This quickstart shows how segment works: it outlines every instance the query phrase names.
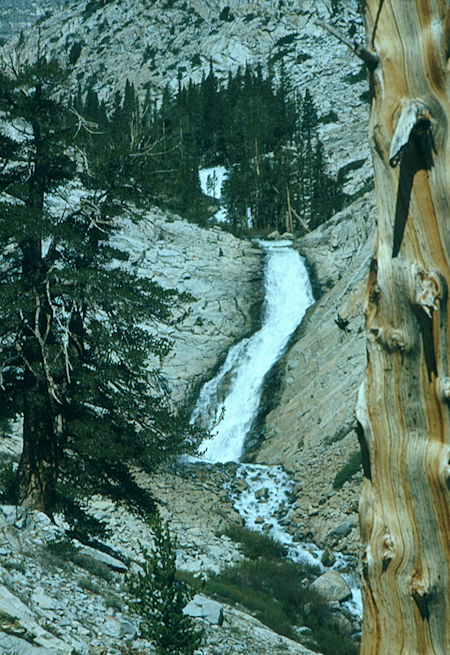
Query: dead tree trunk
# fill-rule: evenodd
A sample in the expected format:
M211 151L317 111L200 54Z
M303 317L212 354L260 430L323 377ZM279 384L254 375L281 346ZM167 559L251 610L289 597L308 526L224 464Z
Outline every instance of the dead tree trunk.
M450 155L449 44L450 20L447 0L366 0L368 48L378 54L378 62L370 71L372 102L370 132L378 210L378 229L376 250L369 276L366 316L368 364L366 381L359 395L358 409L365 474L360 516L363 551L363 591L364 613L361 655L448 655L450 651L450 383L449 360L450 330L448 294L450 279Z

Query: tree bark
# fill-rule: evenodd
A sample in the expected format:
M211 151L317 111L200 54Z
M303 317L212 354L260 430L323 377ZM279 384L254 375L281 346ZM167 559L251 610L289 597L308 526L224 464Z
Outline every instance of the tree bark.
M367 377L359 396L357 414L359 422L365 476L360 508L360 518L363 547L363 595L364 613L361 655L448 655L450 651L450 511L450 401L448 288L450 280L450 157L449 44L450 20L447 0L366 0L366 24L369 46L380 60L370 75L372 100L370 132L378 210L377 244L369 276L366 311L367 351Z
M17 474L17 503L50 514L54 508L54 496L58 465L58 447L54 427L54 416L46 387L43 383L39 383L30 372L26 371L24 388L23 448Z

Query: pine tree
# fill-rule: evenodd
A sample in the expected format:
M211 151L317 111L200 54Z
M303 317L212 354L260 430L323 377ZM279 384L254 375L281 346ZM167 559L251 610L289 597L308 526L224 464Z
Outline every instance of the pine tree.
M141 549L144 560L142 571L130 576L129 581L130 592L136 597L134 608L142 617L141 629L142 635L154 641L158 655L192 655L200 644L203 632L197 629L192 619L184 614L183 610L190 597L185 587L176 580L176 542L171 536L167 523L163 525L158 516L153 525L154 547L150 552L142 546Z
M109 212L110 204L94 190L79 206L50 206L56 190L76 177L82 162L75 141L82 131L78 117L62 100L64 76L55 64L42 59L11 76L0 74L0 110L11 127L0 131L1 164L0 175L0 263L2 274L0 289L0 402L3 417L23 417L23 448L13 492L15 501L50 513L59 508L80 517L80 501L96 492L149 510L153 508L151 498L135 484L130 466L150 471L172 453L185 451L191 435L186 419L170 412L160 380L159 363L171 346L145 327L151 320L173 322L182 298L173 290L165 290L153 281L136 276L119 263L127 257L110 244L118 227ZM92 173L84 178L93 181Z

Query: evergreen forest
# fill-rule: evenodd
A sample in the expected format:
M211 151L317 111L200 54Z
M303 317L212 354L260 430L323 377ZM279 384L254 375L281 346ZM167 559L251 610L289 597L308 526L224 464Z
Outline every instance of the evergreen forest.
M265 73L260 65L253 68L249 65L230 74L222 83L215 74L212 66L200 83L179 84L175 92L166 87L161 99L153 98L148 90L143 100L139 98L133 83L128 81L123 92L101 100L92 87L84 95L80 88L73 100L73 108L93 125L86 135L86 147L96 162L95 176L99 184L106 188L111 178L110 164L114 161L116 190L126 195L137 195L161 206L170 208L195 221L206 224L215 208L201 192L198 176L198 168L222 165L229 171L222 191L229 224L235 231L251 227L259 234L275 229L300 233L316 227L343 206L342 176L331 177L327 171L324 148L318 134L319 116L310 92L294 93L281 69L277 84L273 70ZM123 164L116 169L118 158Z

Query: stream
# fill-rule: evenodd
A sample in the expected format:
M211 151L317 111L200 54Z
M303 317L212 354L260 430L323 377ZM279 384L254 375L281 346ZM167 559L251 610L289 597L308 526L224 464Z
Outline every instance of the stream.
M246 439L258 412L264 378L283 353L292 334L300 323L307 309L314 301L310 282L303 260L288 240L271 242L259 240L258 244L266 254L264 274L265 296L261 328L250 337L242 340L230 349L224 363L215 377L206 383L201 390L191 421L198 422L209 430L211 437L199 446L197 461L212 463L239 462L244 452ZM320 560L323 552L313 544L295 540L285 527L292 502L292 481L282 467L240 463L235 477L241 479L243 491L230 493L235 507L248 528L268 533L286 546L290 558L294 561L306 560L326 571ZM344 574L347 565L345 556L335 552L336 561L333 568L342 572L352 590L353 598L344 604L351 613L359 617L362 613L358 576Z

